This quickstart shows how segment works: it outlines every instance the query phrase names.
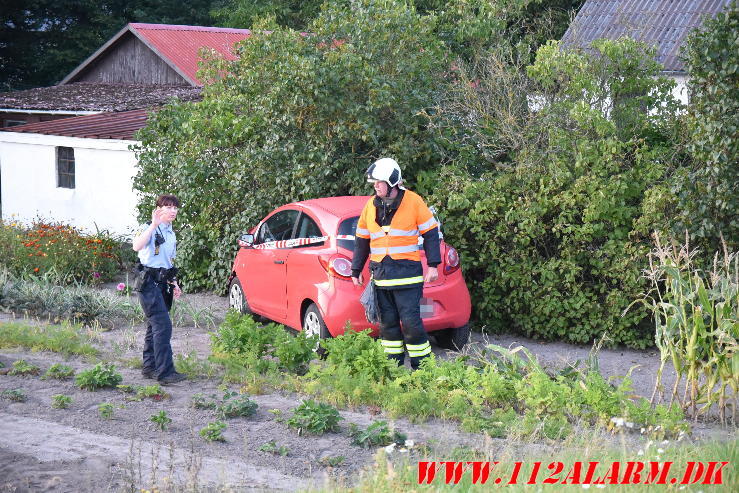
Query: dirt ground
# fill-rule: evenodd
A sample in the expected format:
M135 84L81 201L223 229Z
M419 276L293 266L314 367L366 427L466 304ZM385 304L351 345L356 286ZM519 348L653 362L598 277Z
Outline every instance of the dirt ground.
M126 394L116 390L82 391L69 381L0 375L0 390L23 388L28 396L27 402L0 401L0 492L87 492L133 490L169 481L183 484L230 485L240 491L292 491L323 486L329 478L350 485L362 469L373 463L375 452L352 445L345 431L349 422L364 426L384 417L372 410L342 411L342 432L318 436L301 436L275 419L274 409L287 413L302 401L303 396L278 393L252 396L259 406L254 417L228 419L224 442L206 443L197 432L216 418L212 411L191 408L193 393L222 394L215 379L188 381L164 388L171 396L161 401L131 401ZM434 420L417 425L401 419L391 422L417 444L428 444L440 458L460 446L488 452L517 446L502 440L461 432L456 424ZM660 360L657 352L602 349L599 359L601 372L607 376L623 376L631 369L636 393L650 398ZM506 347L525 346L547 367L560 368L587 359L590 348L558 343L542 343L516 337L474 333L470 351L490 343ZM144 326L136 325L102 332L97 344L108 358L135 358L140 355ZM64 363L78 371L92 366L82 358L65 358L59 354L22 351L1 351L0 361L7 366L21 358L46 370L54 363ZM209 353L209 327L175 326L172 350L183 355L194 349L201 358ZM212 324L221 321L227 308L227 298L206 294L186 295L183 301L208 313ZM698 440L727 438L727 431L714 424L696 424L693 437ZM153 382L142 377L139 370L117 365L126 385L149 385ZM148 417L164 409L172 420L167 432L158 431ZM520 444L520 456L545 452L557 445L542 443ZM259 451L260 446L272 440L290 450L285 457ZM54 394L67 394L74 400L68 409L53 409L50 404ZM101 419L96 406L105 401L117 406L112 420ZM667 368L664 379L667 386L672 384L675 375ZM325 464L327 459L345 458L334 467ZM455 354L434 348L439 357L451 357ZM0 322L12 319L9 315L1 315Z

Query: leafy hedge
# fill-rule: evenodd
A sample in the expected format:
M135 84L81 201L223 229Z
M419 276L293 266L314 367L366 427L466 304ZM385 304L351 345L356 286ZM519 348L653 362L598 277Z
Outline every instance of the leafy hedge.
M330 3L309 26L310 36L279 27L267 32L256 26L251 37L240 45L238 61L212 59L201 75L211 83L204 88L204 99L201 103L172 104L156 114L141 134L139 171L133 187L141 193L140 217L147 218L155 196L164 191L177 194L183 202L179 222L188 225L179 236L178 263L183 270L188 289L223 290L235 251L236 238L274 208L287 202L333 195L369 193L362 175L372 160L384 155L396 156L404 165L404 172L408 177L436 162L423 112L433 104L435 92L443 80L445 63L441 45L432 32L434 27L402 2L354 1L352 10Z
M424 186L433 193L430 200L439 204L448 239L460 250L479 322L502 330L512 328L531 336L586 344L607 331L615 342L643 348L652 341L644 310L623 311L645 288L641 273L649 247L649 232L660 225L649 191L665 179L671 153L670 120L676 108L669 101L670 82L658 76L659 69L649 50L633 41L594 42L592 54L561 51L555 41L541 48L528 73L540 107L537 112L521 115L529 121L520 127L531 134L530 144L511 151L507 169L489 169L476 177L474 170L485 169L483 150L473 148L481 139L472 139L467 147L454 136L455 165L446 167L440 180L428 175ZM442 106L443 129L453 127L460 119L459 107L468 108L470 119L481 105L455 99ZM471 124L482 127L481 133L495 133L498 115L480 115ZM480 80L480 92L498 80Z

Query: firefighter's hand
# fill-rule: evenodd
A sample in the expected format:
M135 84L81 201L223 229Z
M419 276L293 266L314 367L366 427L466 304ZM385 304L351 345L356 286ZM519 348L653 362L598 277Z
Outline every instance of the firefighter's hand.
M361 286L363 286L363 276L361 272L358 277L353 277L351 278L354 285L358 287Z
M437 267L428 267L428 269L424 278L424 283L429 283L437 280L438 278L438 271Z

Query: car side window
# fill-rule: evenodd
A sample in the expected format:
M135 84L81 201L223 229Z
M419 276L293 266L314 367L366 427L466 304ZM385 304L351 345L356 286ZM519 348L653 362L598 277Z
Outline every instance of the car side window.
M291 240L293 231L299 212L296 210L284 210L275 214L262 224L257 234L255 243L259 244L272 241Z
M295 238L311 238L322 237L323 235L318 225L311 217L304 213L300 217ZM318 243L313 243L305 246L318 246L323 244L323 242Z

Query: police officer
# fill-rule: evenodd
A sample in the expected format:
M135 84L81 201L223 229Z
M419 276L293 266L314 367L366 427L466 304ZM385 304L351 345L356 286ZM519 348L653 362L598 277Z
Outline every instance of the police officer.
M432 282L438 278L437 266L441 263L438 223L420 196L402 186L401 170L396 161L390 158L377 159L366 171L368 182L374 184L375 195L366 204L359 218L355 235L355 245L352 266L352 281L357 287L363 284L361 272L369 254L370 260L370 269L376 288L380 320L380 335L381 343L387 356L403 365L407 349L412 369L417 369L423 359L432 352L420 314L420 304L424 282ZM425 252L428 268L424 277L420 255L419 236L423 237L423 248Z
M180 203L175 195L162 194L156 199L156 207L153 211L151 223L133 239L133 249L138 252L140 264L138 268L142 278L139 290L139 299L147 319L147 329L144 342L142 375L147 378L156 379L163 385L180 382L185 379L185 375L175 372L171 344L172 324L169 312L174 298L181 297L181 290L178 284L173 263L176 253L176 238L171 224L176 218Z

